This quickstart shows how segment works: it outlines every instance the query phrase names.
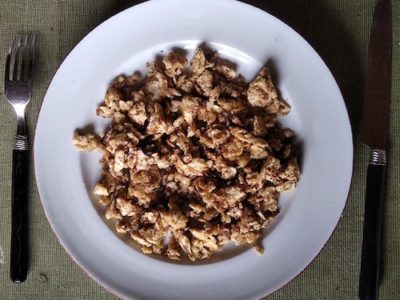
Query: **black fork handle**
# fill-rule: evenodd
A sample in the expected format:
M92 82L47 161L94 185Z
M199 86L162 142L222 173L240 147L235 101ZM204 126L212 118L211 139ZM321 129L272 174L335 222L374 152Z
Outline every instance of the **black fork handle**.
M28 264L28 203L29 160L29 150L20 150L14 149L13 152L12 179L12 212L11 245L10 276L12 281L18 283L25 281L27 276Z

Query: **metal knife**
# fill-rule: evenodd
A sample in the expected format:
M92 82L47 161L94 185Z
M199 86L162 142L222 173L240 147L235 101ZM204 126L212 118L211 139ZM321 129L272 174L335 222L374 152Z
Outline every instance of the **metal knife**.
M383 213L383 203L385 195L386 157L390 99L392 54L392 16L390 0L378 0L375 9L370 37L368 59L368 68L362 120L362 142L371 148L371 154L367 174L367 180L365 204L365 213L363 233L362 255L359 288L359 300L378 300L381 240L381 228Z

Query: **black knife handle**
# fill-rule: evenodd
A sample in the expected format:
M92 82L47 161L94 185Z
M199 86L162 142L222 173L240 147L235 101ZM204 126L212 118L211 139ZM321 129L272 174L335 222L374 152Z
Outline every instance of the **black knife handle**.
M18 283L25 281L27 276L28 262L28 197L29 163L29 150L18 150L14 149L13 152L12 179L12 215L11 238L11 243L10 276L12 281Z
M359 296L360 300L374 300L378 299L379 274L380 256L381 230L383 211L383 206L385 182L385 175L386 165L376 165L370 164L367 173L367 180L365 204L365 213L363 233L362 253L359 290Z

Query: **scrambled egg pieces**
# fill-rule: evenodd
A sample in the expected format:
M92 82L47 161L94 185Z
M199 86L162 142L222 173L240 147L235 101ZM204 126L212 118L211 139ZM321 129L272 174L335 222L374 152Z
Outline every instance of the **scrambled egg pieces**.
M97 109L97 114L112 121L111 126L102 137L92 134L74 133L73 142L77 149L83 151L101 151L103 155L101 179L94 188L94 193L105 207L105 218L115 220L116 231L130 236L141 248L144 253L162 254L176 260L186 256L193 260L208 258L225 244L232 241L237 245L253 245L259 254L264 250L256 243L262 236L262 232L278 213L278 198L280 192L293 189L301 176L293 145L294 133L289 129L283 129L277 121L277 117L289 114L290 106L280 98L268 70L264 67L249 85L236 71L223 63L216 53L208 58L201 49L197 49L190 63L185 57L173 51L160 61L150 64L147 76L142 78L139 73L117 77L108 89L103 102Z

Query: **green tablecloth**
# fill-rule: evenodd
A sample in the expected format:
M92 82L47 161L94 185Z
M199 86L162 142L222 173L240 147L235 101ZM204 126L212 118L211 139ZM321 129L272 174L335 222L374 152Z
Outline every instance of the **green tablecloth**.
M333 73L341 88L349 110L354 130L355 148L354 176L347 206L335 233L316 260L305 271L289 284L267 299L357 299L361 247L365 177L369 150L360 143L359 133L360 113L362 102L363 82L366 74L367 44L375 0L268 0L263 1L246 1L273 14L293 27L307 39L321 55ZM29 274L26 282L18 285L12 283L9 279L11 164L11 151L14 141L15 123L13 111L4 98L2 79L0 85L0 113L1 119L0 134L1 138L0 151L0 299L111 299L116 298L85 275L60 246L45 217L32 176L30 212L31 258ZM9 44L17 33L31 31L37 34L39 52L36 75L34 81L34 96L27 113L31 140L33 135L42 99L53 75L62 61L72 48L94 27L119 11L135 4L140 1L84 0L65 1L61 0L1 0L0 5L0 75L4 72L5 55ZM394 42L393 80L391 112L388 180L384 224L384 265L380 294L382 299L400 299L400 237L399 180L400 102L399 79L400 71L400 0L393 0Z

